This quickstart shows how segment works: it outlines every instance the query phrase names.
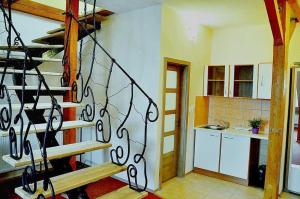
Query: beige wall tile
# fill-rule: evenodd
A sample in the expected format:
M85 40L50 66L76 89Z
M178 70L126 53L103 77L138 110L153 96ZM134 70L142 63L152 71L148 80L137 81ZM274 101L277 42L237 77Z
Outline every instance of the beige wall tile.
M228 121L231 126L235 126L248 127L248 120L255 118L262 118L264 121L264 129L268 128L270 109L270 101L263 100L236 98L211 97L210 97L209 100L209 123L219 123L220 120Z

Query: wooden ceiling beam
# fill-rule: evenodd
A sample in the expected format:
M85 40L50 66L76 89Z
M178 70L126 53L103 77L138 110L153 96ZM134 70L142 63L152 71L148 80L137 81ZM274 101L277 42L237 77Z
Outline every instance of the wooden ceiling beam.
M281 18L279 12L279 8L277 0L264 0L267 11L268 16L271 27L275 45L281 45L284 43L284 39L282 27Z
M14 2L11 6L12 9L18 11L37 16L42 17L61 22L65 22L65 18L64 14L65 10L60 9L49 6L39 3L29 0L14 0ZM110 15L115 14L114 13L108 10L99 10L97 11L96 12L97 16L102 17L106 17ZM92 16L92 12L86 14L91 18ZM80 16L81 18L85 16Z
M64 22L65 18L66 17L62 14L66 11L63 10L48 6L40 3L34 2L30 0L17 0L19 1L15 1L11 6L12 9L18 11L30 14L41 17L47 18L53 20Z
M300 7L298 2L296 1L298 0L288 0L289 3L297 20L298 23L300 20Z

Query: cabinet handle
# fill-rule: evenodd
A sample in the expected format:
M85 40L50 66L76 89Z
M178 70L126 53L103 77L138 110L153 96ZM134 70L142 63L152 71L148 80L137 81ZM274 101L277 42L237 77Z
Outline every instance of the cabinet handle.
M209 135L212 137L217 137L217 135L211 134Z
M224 136L225 139L231 139L231 140L235 138L231 137Z

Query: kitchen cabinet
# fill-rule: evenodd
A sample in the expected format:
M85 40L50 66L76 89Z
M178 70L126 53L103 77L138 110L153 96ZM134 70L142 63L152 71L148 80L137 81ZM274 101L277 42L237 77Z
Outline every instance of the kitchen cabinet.
M259 64L258 71L258 91L257 98L262 99L271 99L272 81L272 63L261 63L263 64Z
M226 134L222 134L221 147L220 168L220 173L232 176L243 179L248 179L249 160L250 154L250 138L248 137L233 135Z
M205 67L204 84L204 96L221 96L228 97L228 91L229 71L229 65L209 65Z
M197 129L195 132L195 144L194 163L194 167L203 169L216 172L219 172L219 166L220 150L221 134L218 132L214 132L213 130L203 129Z
M257 96L257 78L258 66L256 65L233 65L231 66L230 67L230 80L229 93L229 97L241 97L256 98Z

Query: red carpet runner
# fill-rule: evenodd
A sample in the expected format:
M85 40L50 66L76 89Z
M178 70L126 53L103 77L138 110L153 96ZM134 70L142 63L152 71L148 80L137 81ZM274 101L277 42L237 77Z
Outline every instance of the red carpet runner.
M120 188L127 185L127 184L115 179L109 177L94 183L93 183L87 186L86 190L88 194L90 199L95 199L100 196L104 195L107 193L111 192ZM144 199L161 199L161 198L151 193L149 193L147 197ZM15 195L10 198L12 199L19 199L21 198ZM59 196L55 197L58 199L64 199L63 197Z

